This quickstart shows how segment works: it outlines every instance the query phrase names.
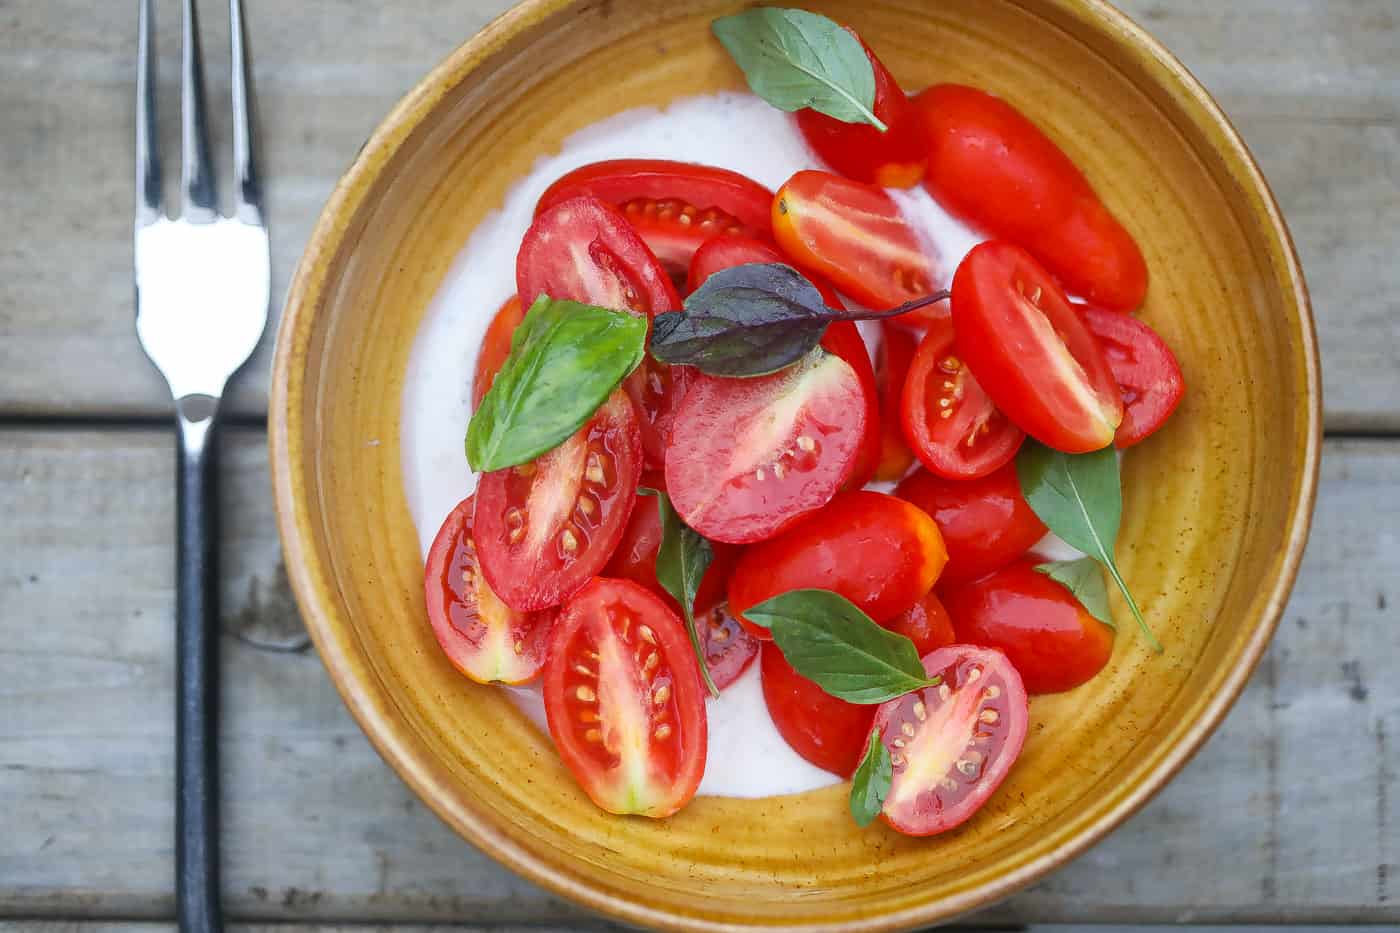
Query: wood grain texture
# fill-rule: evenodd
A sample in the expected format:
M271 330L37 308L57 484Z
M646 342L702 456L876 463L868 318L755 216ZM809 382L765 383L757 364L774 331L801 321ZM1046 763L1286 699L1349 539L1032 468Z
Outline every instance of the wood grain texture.
M1052 877L978 919L989 922L1400 922L1400 845L1394 819L1400 769L1400 645L1395 636L1400 617L1400 445L1376 441L1329 442L1312 544L1283 625L1261 670L1207 748L1157 799L1102 844ZM36 431L0 431L0 717L0 916L165 918L171 915L172 437L159 432ZM314 654L260 651L230 638L224 653L225 898L234 916L250 920L431 921L490 924L578 922L578 911L513 876L461 841L422 806L377 757L350 719ZM277 551L261 433L234 430L225 437L225 555L243 554L225 594L230 631L253 618L290 611L277 593Z
M1390 260L1400 248L1400 114L1400 33L1395 6L1387 0L1237 0L1128 0L1121 5L1191 66L1239 125L1272 183L1293 229L1314 295L1324 356L1329 428L1400 431L1400 271ZM0 245L0 415L150 415L168 410L164 388L132 339L129 240L134 3L85 4L75 0L10 0L0 4L0 164L6 166L0 208L11 232ZM265 140L276 296L280 296L316 215L336 179L375 124L430 66L509 4L504 0L405 0L389 5L343 0L316 0L280 5L249 0L249 17ZM226 25L216 9L204 15L210 97L221 164L227 168ZM160 3L167 165L174 164L177 10ZM271 328L262 348L232 390L230 405L247 416L264 411Z

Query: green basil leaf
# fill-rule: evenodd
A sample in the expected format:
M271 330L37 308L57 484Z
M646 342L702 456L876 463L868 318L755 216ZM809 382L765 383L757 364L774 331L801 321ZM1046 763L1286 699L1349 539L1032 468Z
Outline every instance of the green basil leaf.
M1116 628L1108 603L1107 592L1099 563L1093 557L1085 557L1074 560L1050 562L1038 565L1034 569L1065 587L1093 617L1111 627Z
M847 123L868 123L883 132L889 128L874 114L875 76L873 67L859 40L831 19L808 11L775 7L757 7L712 22L712 31L744 72L752 91L777 108L789 112L810 108Z
M1155 651L1161 652L1162 646L1150 629L1116 565L1114 549L1121 518L1122 500L1117 456L1112 446L1090 453L1070 455L1028 439L1017 458L1017 471L1023 495L1027 502L1049 529L1067 543L1098 561L1107 569L1125 598L1144 636Z
M883 628L848 600L830 590L806 589L783 593L743 611L744 618L771 631L775 643L794 670L837 698L859 704L878 704L937 682L927 677L914 644L906 637Z
M946 292L939 292L887 310L848 312L827 307L816 287L794 268L780 263L750 263L715 272L685 300L684 311L663 313L654 319L650 347L653 357L668 364L693 366L710 375L729 377L750 377L771 374L799 361L819 343L830 321L882 319L904 314L947 297Z
M558 446L586 423L619 384L641 363L645 352L647 321L644 316L540 296L533 304L512 337L511 352L470 421L465 443L468 462L473 471L488 472L525 463Z
M713 550L710 542L683 522L672 506L667 493L642 486L637 492L656 498L662 533L655 566L657 581L682 607L685 624L706 686L712 696L719 697L719 691L712 679L693 614L695 599L706 571L713 558Z
M849 800L850 811L856 823L862 827L868 826L880 813L892 783L892 760L883 742L878 729L874 729L871 733L868 747L852 778Z

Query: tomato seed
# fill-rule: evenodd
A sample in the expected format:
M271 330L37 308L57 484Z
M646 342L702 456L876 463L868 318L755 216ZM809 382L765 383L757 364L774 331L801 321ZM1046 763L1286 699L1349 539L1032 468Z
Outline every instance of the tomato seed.
M979 721L989 724L994 724L998 722L1000 717L997 711L993 709L984 709L979 715Z
M983 694L984 699L990 700L998 698L1000 696L1001 692L999 687L995 685L989 685L985 690Z
M969 682L973 682L981 678L982 672L981 668L973 667L967 671L966 677Z
M581 663L574 664L574 670L581 675L589 677L596 678L596 673L589 667Z
M600 730L594 728L586 730L584 738L588 742L596 744L601 743L602 737Z
M905 722L901 724L901 730L904 735L909 738L913 738L916 733L915 727L910 722Z
M570 554L577 552L579 546L577 538L571 530L565 529L560 535L560 541L561 547L565 553Z
M663 741L669 738L672 733L672 727L668 724L663 723L656 728L653 733L654 737L659 741Z
M589 703L595 702L596 698L596 694L592 687L585 685L579 685L575 692L576 697L580 702Z
M654 645L657 643L654 631L647 625L643 624L638 627L638 634L641 639L649 644Z
M655 689L652 698L654 705L663 706L669 701L671 694L671 688L669 684L662 684Z
M913 711L917 719L924 722L927 718L927 712L925 704L920 699L913 704Z
M805 435L799 435L796 440L797 447L805 452L813 452L816 447L816 442L812 437Z

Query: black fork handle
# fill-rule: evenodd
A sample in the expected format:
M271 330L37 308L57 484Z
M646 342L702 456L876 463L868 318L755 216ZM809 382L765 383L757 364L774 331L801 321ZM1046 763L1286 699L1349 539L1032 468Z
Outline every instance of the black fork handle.
M216 477L217 456L215 422L218 399L195 394L177 401L177 512L176 819L176 880L177 916L181 933L221 933L222 923L220 908L217 721L219 624L217 558L218 499Z

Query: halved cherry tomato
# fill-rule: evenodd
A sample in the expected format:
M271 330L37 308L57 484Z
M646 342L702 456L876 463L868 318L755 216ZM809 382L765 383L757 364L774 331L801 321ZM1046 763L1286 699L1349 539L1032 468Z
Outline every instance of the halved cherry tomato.
M528 306L540 294L651 316L682 307L674 285L644 242L617 210L597 198L581 196L559 201L538 215L526 234L517 257L517 285L522 304ZM642 364L623 384L641 416L642 441L649 466L660 468L669 438L676 405L686 390L692 371L685 367L668 367L647 355Z
M773 233L780 247L801 268L829 279L837 288L870 309L884 310L934 292L941 277L937 262L928 253L917 231L904 219L893 199L883 189L819 171L796 172L784 185L773 200ZM905 324L927 323L945 316L933 306L900 317Z
M674 507L685 522L709 539L744 544L769 538L810 511L825 505L851 474L865 437L866 419L862 386L852 367L838 356L818 348L801 361L775 374L753 378L721 378L700 374L679 405L673 431L677 441L668 449L665 463L666 479Z
M910 638L920 656L952 644L956 641L953 624L950 615L937 595L931 591L909 609L883 624L884 628Z
M806 140L821 158L841 174L862 182L889 187L911 187L922 178L927 160L920 121L909 98L870 48L851 28L843 27L859 40L874 70L875 80L874 113L888 128L884 131L866 123L850 123L827 116L809 108L796 111L796 121Z
M683 276L695 250L708 239L721 234L765 238L770 234L771 191L739 173L709 166L665 160L621 159L588 164L563 176L546 190L535 208L537 214L568 198L586 194L618 206L665 267Z
M931 516L939 528L948 552L948 562L938 582L941 591L1000 569L1019 557L1044 536L1047 529L1023 497L1014 463L1009 463L985 476L969 480L949 480L923 470L916 471L900 483L894 494L917 506Z
M1111 443L1123 415L1123 399L1096 339L1050 274L1026 250L1005 241L987 241L973 248L954 274L952 320L960 353L993 403L1022 430L1049 446L1070 454L1097 450Z
M1024 440L1024 433L994 405L956 351L952 326L946 321L931 326L915 352L901 397L901 420L904 438L921 463L930 471L950 479L970 479L990 473L1012 459Z
M536 611L556 605L578 590L607 564L624 532L635 502L642 455L639 426L632 402L620 391L615 391L588 423L563 444L529 463L483 474L477 491L476 542L483 572L489 585L506 604L521 611Z
M821 768L848 779L859 763L876 710L875 706L853 704L832 696L816 684L796 672L787 662L775 643L767 642L761 648L761 676L764 697L769 714L780 735L799 756Z
M741 617L746 609L771 597L796 589L819 588L837 592L881 624L904 612L929 592L946 562L946 553L936 525L926 513L895 497L871 491L842 492L824 508L792 526L777 538L746 548L729 580L729 605L755 636L768 641L772 634Z
M555 615L554 611L517 612L500 601L481 575L473 535L474 497L468 496L450 512L433 541L426 562L424 584L428 617L436 639L455 668L478 683L521 684L533 679L544 663L547 640Z
M954 644L922 658L927 675L940 678L939 686L925 688L879 705L873 724L889 754L894 772L881 817L892 828L909 835L925 836L947 831L966 821L997 790L1021 751L1029 724L1028 700L1020 676L1001 651Z
M548 728L563 761L595 804L608 812L660 818L671 815L692 799L703 775L707 750L707 718L698 664L680 618L658 598L633 582L596 578L563 607L551 636L542 682Z
M904 439L901 412L903 391L918 342L916 337L903 328L886 323L882 328L882 338L876 354L875 369L875 381L880 402L880 455L874 479L881 481L897 481L907 473L915 458Z
M960 642L995 648L1005 653L1022 677L1026 690L1033 694L1067 691L1088 681L1106 665L1112 653L1114 633L1110 627L1092 617L1065 587L1034 569L1038 561L1023 558L983 578L947 592L945 598Z
M481 349L476 362L472 388L472 411L476 410L509 355L513 333L523 319L524 313L517 296L511 296L496 312L483 338Z
M1079 305L1077 308L1098 341L1114 378L1120 389L1125 407L1123 419L1115 435L1115 444L1120 448L1132 446L1156 431L1177 408L1185 388L1180 366L1171 350L1158 334L1142 321L1125 314Z
M1146 293L1148 277L1146 264L1134 239L1104 207L1078 168L1039 128L1007 102L972 87L939 84L918 94L912 101L923 120L928 156L926 187L948 211L996 237L1007 239L1027 249L1071 291L1114 310L1137 308Z
M717 689L724 690L741 676L758 654L761 643L749 633L728 610L727 603L722 599L696 615L695 619L710 676Z

